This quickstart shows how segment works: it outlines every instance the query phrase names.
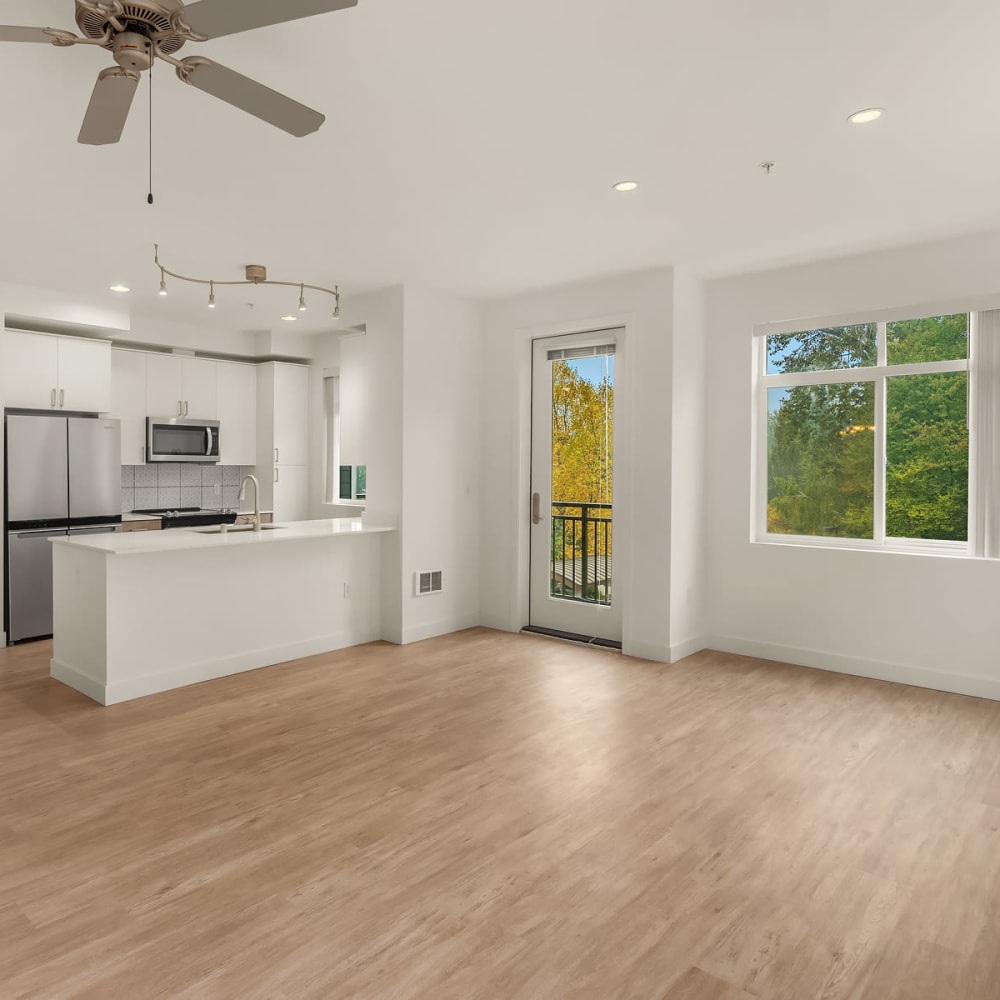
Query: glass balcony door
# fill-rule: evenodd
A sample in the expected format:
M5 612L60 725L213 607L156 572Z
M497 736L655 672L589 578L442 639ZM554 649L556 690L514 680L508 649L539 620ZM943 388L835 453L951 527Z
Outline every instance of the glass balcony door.
M530 626L620 642L622 610L613 588L614 379L616 330L589 333L534 341L532 376L532 454Z

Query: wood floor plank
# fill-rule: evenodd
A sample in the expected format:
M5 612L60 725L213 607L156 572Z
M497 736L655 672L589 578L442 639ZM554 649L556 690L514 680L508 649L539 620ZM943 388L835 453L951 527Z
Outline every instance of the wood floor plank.
M350 1000L543 1000L573 997L702 1000L996 1000L1000 949L1000 704L706 651L671 667L539 638L477 629L401 648L378 642L103 709L48 677L48 642L0 651L0 997L52 1000L126 998Z

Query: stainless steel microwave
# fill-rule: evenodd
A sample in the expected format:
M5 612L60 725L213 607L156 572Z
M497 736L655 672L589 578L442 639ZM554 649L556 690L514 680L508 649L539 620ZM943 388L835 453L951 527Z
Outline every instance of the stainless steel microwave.
M147 445L146 454L147 462L196 463L214 464L219 462L220 446L219 421L174 417L147 417Z

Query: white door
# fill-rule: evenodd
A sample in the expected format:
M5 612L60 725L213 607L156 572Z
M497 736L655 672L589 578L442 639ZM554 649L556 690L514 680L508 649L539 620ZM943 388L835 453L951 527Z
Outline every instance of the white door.
M298 466L308 464L309 396L309 369L302 366L278 363L274 365L274 464Z
M296 521L308 519L308 468L304 466L282 466L273 467L273 509L275 522Z
M536 341L533 348L532 393L532 463L530 593L530 626L616 643L621 641L622 607L613 584L612 568L614 543L613 492L614 450L614 381L616 340L620 331L608 330Z
M3 401L6 406L39 409L58 409L57 337L31 333L5 332L3 336L3 357L1 366L3 385Z
M111 384L112 396L111 415L121 420L121 460L123 465L136 465L145 463L146 426L146 355L141 352L117 349L112 351L112 373Z
M218 415L221 438L220 465L254 466L257 462L257 421L256 410L257 376L255 367L247 364L224 362L217 362L218 388Z
M166 417L183 416L181 372L181 358L176 356L151 354L146 357L146 396L147 416L161 418Z
M182 398L184 402L184 416L193 419L203 420L216 419L218 410L217 362L209 359L191 358L183 358L182 363Z
M88 412L108 412L111 407L111 350L109 342L60 337L58 343L59 405L61 409Z

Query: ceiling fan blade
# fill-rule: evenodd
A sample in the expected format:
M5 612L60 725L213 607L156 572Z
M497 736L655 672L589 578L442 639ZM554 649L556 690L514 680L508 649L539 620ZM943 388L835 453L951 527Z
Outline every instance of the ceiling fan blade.
M0 41L23 42L54 43L53 35L46 33L48 29L43 28L0 25Z
M213 38L237 33L274 24L286 22L356 6L359 0L201 0L183 7L183 20L194 33L205 38Z
M137 77L128 75L118 67L110 67L99 74L79 136L78 141L83 144L98 145L117 143L121 137L139 81Z
M181 60L177 72L182 80L203 91L277 127L296 136L302 137L318 130L325 120L325 116L253 80L204 57L196 56Z

